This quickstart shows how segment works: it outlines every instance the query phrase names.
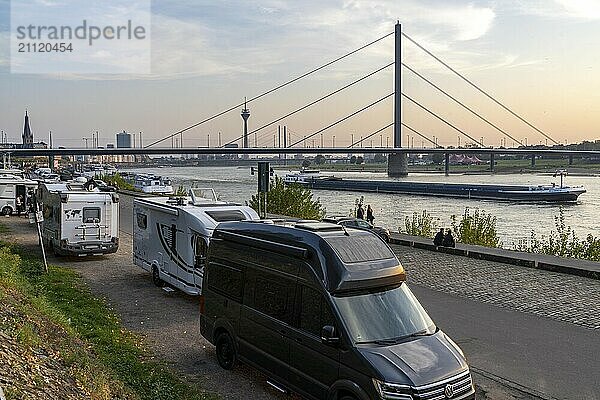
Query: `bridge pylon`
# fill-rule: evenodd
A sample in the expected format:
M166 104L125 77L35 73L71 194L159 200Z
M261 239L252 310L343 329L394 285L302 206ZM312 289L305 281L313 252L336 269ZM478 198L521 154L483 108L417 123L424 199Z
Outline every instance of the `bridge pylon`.
M402 63L401 50L401 35L402 37L401 25L398 20L395 26L395 54L394 77L394 148L400 148L402 135L401 131L402 113L401 107L402 91L401 69ZM402 177L408 175L408 163L407 154L403 152L396 152L388 155L388 176L393 177Z

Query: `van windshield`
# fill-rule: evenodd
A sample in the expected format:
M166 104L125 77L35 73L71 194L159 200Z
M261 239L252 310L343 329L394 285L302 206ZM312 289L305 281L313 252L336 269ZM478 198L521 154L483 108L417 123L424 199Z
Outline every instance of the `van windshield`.
M436 329L435 325L426 312L404 282L402 284L393 288L371 290L357 294L332 297L348 329L353 341L358 344L363 343L371 343L392 344L412 336L427 335L435 333Z

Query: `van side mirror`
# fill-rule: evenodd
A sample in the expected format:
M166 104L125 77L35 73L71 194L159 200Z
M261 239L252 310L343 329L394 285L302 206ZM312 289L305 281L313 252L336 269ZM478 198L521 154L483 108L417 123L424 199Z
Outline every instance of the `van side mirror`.
M334 327L330 325L329 325L322 327L321 333L321 337L322 343L330 345L337 345L339 342L340 338L338 337Z

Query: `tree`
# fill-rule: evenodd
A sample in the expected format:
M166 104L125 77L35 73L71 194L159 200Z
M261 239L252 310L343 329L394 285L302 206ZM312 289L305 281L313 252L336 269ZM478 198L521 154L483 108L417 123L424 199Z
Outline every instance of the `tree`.
M359 165L364 163L364 158L362 156L358 156L356 159L356 162L355 163Z
M322 155L317 155L315 158L315 163L319 165L320 165L324 164L326 160L324 156Z
M354 154L352 157L351 155L350 162L351 164L355 164L357 160L357 158Z
M311 190L298 184L284 184L283 179L279 177L276 177L272 180L270 189L267 193L267 212L271 214L306 219L320 219L324 217L326 211L318 199L314 200ZM252 196L249 204L254 210L258 211L259 199L259 195L257 194Z
M302 167L304 168L308 168L311 164L310 160L306 159L304 159L302 163Z

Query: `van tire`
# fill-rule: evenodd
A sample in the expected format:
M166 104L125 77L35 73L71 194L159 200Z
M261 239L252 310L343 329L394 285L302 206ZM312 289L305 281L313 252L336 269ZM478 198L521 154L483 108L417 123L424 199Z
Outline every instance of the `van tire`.
M164 287L165 283L160 277L158 268L155 264L152 268L152 280L154 284L158 287Z
M341 400L358 400L355 397L351 396L344 396L339 399Z
M12 215L13 212L12 208L8 206L4 206L1 211L1 215L4 216L8 216Z
M229 334L225 332L219 335L216 341L216 353L218 362L221 367L226 370L231 370L235 366L237 359L237 354L233 340Z

